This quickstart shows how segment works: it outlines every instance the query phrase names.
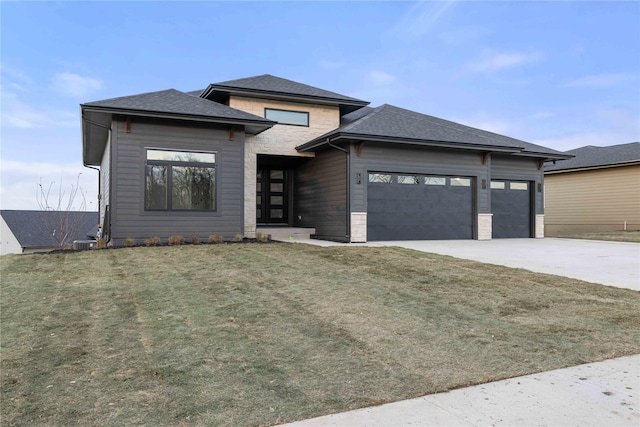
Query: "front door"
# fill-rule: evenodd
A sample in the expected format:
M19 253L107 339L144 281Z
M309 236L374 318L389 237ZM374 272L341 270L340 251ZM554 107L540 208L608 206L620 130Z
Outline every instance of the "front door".
M257 170L256 203L256 209L257 223L262 224L287 224L288 220L288 200L287 171L283 169L268 169L266 168Z

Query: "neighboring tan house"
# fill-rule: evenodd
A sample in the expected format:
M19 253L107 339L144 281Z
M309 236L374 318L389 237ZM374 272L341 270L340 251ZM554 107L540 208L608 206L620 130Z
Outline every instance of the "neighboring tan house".
M0 255L14 253L18 254L25 253L48 252L59 248L62 242L66 248L76 240L85 240L95 238L98 227L98 212L60 211L4 210L0 210Z
M239 234L250 238L265 227L307 227L318 238L349 242L403 239L490 239L494 237L542 237L544 229L543 194L543 162L571 157L554 150L389 105L370 108L368 102L274 76L264 75L212 84L202 91L185 93L173 89L82 104L83 164L100 168L100 219L106 239L119 246L129 237L139 241L156 235L166 240L171 234L203 238L218 233L229 239Z
M545 180L546 184L545 203L545 233L550 236L568 235L576 233L621 230L640 230L640 142L603 147L589 146L582 147L566 152L576 157L568 160L557 161L545 164Z

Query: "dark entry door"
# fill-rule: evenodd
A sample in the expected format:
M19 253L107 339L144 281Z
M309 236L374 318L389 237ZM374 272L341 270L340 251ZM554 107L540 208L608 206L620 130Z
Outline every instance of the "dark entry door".
M531 184L527 182L491 180L491 210L493 215L492 238L530 238L532 217L531 210Z
M264 224L286 224L288 221L288 196L287 171L283 169L268 169L266 168L257 170L256 203L256 209L257 223Z

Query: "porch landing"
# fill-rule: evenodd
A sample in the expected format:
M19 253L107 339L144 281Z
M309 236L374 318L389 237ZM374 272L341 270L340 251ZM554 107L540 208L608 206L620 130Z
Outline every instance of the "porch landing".
M310 239L311 235L315 234L315 228L282 227L262 226L258 226L256 230L257 233L261 233L269 235L272 240L280 240L285 241L306 239Z

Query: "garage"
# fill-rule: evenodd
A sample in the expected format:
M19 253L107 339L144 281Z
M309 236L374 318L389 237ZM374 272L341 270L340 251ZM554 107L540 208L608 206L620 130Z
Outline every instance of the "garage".
M381 172L369 172L368 176L367 189L367 236L369 241L400 240L428 240L473 239L473 196L474 180L469 177L434 176L415 174L404 174Z
M531 237L531 198L530 183L525 181L492 180L490 185L491 189L491 203L493 218L493 238L527 238Z

